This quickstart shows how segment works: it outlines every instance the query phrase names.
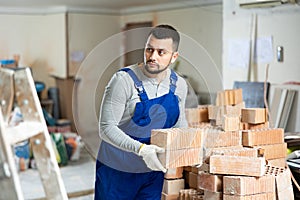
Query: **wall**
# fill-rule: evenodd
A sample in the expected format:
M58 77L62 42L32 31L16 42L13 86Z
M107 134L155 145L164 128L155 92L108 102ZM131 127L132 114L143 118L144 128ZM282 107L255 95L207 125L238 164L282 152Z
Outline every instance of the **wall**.
M234 80L247 81L247 66L237 66L233 67L228 64L229 56L229 43L231 39L251 40L251 27L253 14L257 14L257 37L272 37L273 41L273 60L269 64L269 83L278 84L290 81L300 81L300 61L298 56L300 49L300 39L299 34L300 28L299 24L300 18L300 7L297 5L284 5L272 8L252 9L241 9L235 2L235 0L228 0L223 2L223 75L225 88L232 88ZM255 72L257 77L256 81L264 81L266 74L266 63L257 63L257 71ZM276 47L279 45L284 47L284 62L277 62L275 57L276 53Z
M182 40L179 49L180 56L178 60L178 65L176 68L179 73L187 76L189 81L194 89L199 94L204 94L209 92L213 93L220 88L220 84L217 86L209 81L215 79L221 80L216 82L221 82L222 60L222 5L214 5L210 6L196 7L183 9L169 10L158 12L151 12L139 14L125 15L121 17L121 25L124 27L126 23L152 21L154 25L165 23L173 25L181 34Z
M114 40L114 46L112 43L106 44L113 36L121 31L119 21L119 16L112 15L90 14L68 13L68 24L69 72L69 76L74 76L75 80L74 88L69 88L68 104L67 106L72 108L74 121L77 130L88 145L87 147L95 156L99 145L98 126L98 120L101 101L105 86L108 82L112 74L120 68L119 60L115 61L115 58L107 62L107 58L106 54L117 56L116 59L120 56L121 48L121 40Z
M300 39L299 35L300 29L299 23L300 19L300 6L296 4L288 4L275 7L248 9L241 8L237 5L235 0L227 0L223 2L223 76L225 88L232 88L234 81L264 81L268 74L268 80L271 84L271 88L269 98L269 106L272 102L274 86L288 82L300 82L300 61L299 57L300 47ZM234 40L250 41L252 37L254 24L255 14L257 23L256 30L256 37L261 38L265 37L272 38L272 50L270 51L273 55L271 60L267 62L259 62L251 67L251 76L248 80L248 65L239 65L233 66L229 64L229 59L241 59L236 55L232 55L229 50L230 43ZM296 94L289 120L287 126L286 131L299 131L300 127L299 120L300 122L300 105L299 94ZM276 59L276 46L283 46L284 50L284 58L283 62L278 62ZM297 87L287 85L283 87ZM266 71L268 65L270 70Z
M120 16L118 26L120 31L125 27L126 23L133 23L153 21L154 26L161 23L168 23L177 28L180 32L184 34L183 40L187 40L192 43L191 47L197 46L196 48L200 49L198 53L185 42L182 43L188 45L184 48L190 50L184 54L193 55L193 63L190 63L189 57L181 57L179 64L177 68L180 73L187 75L198 92L207 93L207 79L214 80L213 78L205 76L203 71L212 68L215 73L210 74L213 76L217 75L220 80L221 63L222 15L221 5L218 6L200 7L186 9L170 10L159 12L145 12L141 14L133 14ZM73 109L76 126L78 130L89 145L90 150L96 156L99 143L98 138L98 119L100 105L105 86L110 79L113 73L117 71L122 65L122 59L119 54L124 50L123 41L124 37L121 33L113 35L107 35L106 40L101 43L87 55L87 59L84 60L77 74L78 81L76 83L74 96L76 110ZM83 37L92 33L85 30L93 30L96 28L82 28L90 17L97 18L97 16L90 16L73 14L69 16L69 23L75 23L75 18L77 23L84 19L79 25L69 25L69 31L72 30L69 38L69 42L70 51L86 47L82 40ZM102 26L106 29L98 29L103 31L108 29L112 31L117 23L114 17L106 16L107 24ZM97 22L89 24L94 25Z
M62 69L61 73L66 73L62 70L66 68L66 48L65 33L64 35L65 25L64 14L36 15L7 15L1 14L0 17L0 59L12 59L14 54L20 54L20 67L24 66L28 66L32 68L33 74L35 80L45 82L47 86L54 86L55 84L54 79L49 74L56 68Z
M89 14L69 13L68 16L68 35L69 67L69 76L75 76L78 69L81 63L79 59L80 54L86 56L100 43L104 40L108 38L112 35L120 32L119 16L111 15L93 14Z
M83 137L90 140L89 144L94 143L92 151L97 150L98 142L98 118L100 105L104 88L113 73L121 67L122 60L120 56L123 49L123 40L122 35L118 34L127 23L153 21L154 25L162 23L170 23L182 33L182 44L179 51L183 50L177 66L178 72L185 75L198 93L208 93L210 82L215 79L210 77L216 76L220 79L221 64L222 28L222 5L215 6L197 7L156 12L144 12L140 14L128 14L120 16L105 14L80 14L76 13L40 15L0 15L1 28L0 49L0 58L9 58L15 53L21 53L21 63L32 67L37 79L42 80L49 86L54 86L64 80L69 84L70 77L76 75L74 88L70 88L70 92L67 96L67 102L76 99L73 112L78 130L82 134L94 135L90 137ZM72 94L73 89L78 92ZM206 71L211 70L211 75ZM66 106L71 106L68 102ZM56 82L53 76L57 78Z

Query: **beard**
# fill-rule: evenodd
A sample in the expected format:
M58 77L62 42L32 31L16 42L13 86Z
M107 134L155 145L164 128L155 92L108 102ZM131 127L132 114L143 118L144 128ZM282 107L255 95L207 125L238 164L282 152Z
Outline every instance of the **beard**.
M153 61L149 60L148 60L145 65L145 70L150 74L159 74L167 69L168 69L169 65L169 64L163 68L161 69L160 70L160 65L156 63L151 63ZM153 68L154 64L155 66L157 67ZM149 65L150 62L151 64L152 66Z

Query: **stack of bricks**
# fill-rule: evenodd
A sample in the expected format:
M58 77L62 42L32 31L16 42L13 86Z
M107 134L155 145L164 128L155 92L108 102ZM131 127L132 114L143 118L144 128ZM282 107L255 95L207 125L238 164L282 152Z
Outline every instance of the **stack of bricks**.
M287 146L284 142L284 130L279 128L269 128L268 120L265 109L261 108L246 108L242 98L242 93L241 89L235 90L226 90L218 93L216 105L207 106L209 125L198 116L206 107L200 107L196 109L187 109L186 112L189 128L176 128L152 130L151 143L157 145L166 149L165 153L158 156L165 168L176 168L184 166L183 171L184 189L176 189L176 194L170 194L170 190L163 190L162 199L195 199L216 200L222 199L229 200L276 199L280 200L287 199L293 199L291 181L289 170L285 168L285 159L287 150ZM177 181L183 178L169 179L165 177L165 181L170 185L171 181ZM277 172L272 171L271 168L277 169ZM283 194L287 194L284 199Z
M179 198L175 200L203 200L203 195L198 191L194 189L182 189L184 190L180 190L179 194Z
M156 145L165 149L165 153L159 154L158 153L158 157L164 167L168 169L171 168L201 164L202 162L202 156L203 138L201 129L195 128L171 128L169 129L153 129L151 132L151 144Z
M227 200L260 199L280 199L282 191L289 194L286 199L293 199L291 183L291 177L286 174L287 169L284 169L287 149L286 143L284 143L284 133L283 129L277 128L268 128L268 124L265 109L261 108L251 108L251 109L240 107L240 115L238 115L239 111L237 109L233 119L229 120L228 116L224 115L221 125L222 132L215 127L203 132L207 134L204 140L205 153L204 158L208 161L209 171L199 172L198 179L198 183L199 189L204 189L204 199L223 199ZM281 167L283 174L285 174L287 188L279 186L275 183L276 178L281 176L270 175L266 173L269 167L266 163L277 167ZM239 129L240 139L240 143L233 144L234 137L238 140L238 136L232 137L235 129ZM242 181L242 192L238 193L228 190L240 185L238 181Z
M290 172L287 168L282 168L266 165L265 167L265 171L264 175L259 177L241 176L227 176L227 175L223 177L223 200L246 200L250 199L250 200L254 199L281 200L293 200L294 198Z
M183 178L183 167L178 167L176 168L170 168L168 169L166 174L165 174L163 187L162 194L162 200L177 200L179 196L179 192L185 188L185 182Z
M205 140L204 141L204 161L207 166L201 170L199 168L197 185L198 183L198 189L204 190L204 199L217 199L215 200L223 199L223 175L229 173L241 173L244 175L262 175L264 172L264 168L265 160L262 158L258 158L259 154L258 149L243 147L242 144L242 133L239 131L225 131L218 127L210 127L203 130ZM252 171L248 170L249 164L253 166ZM252 162L257 164L257 166L253 165ZM229 171L234 170L231 172Z
M185 180L185 184L186 188L197 190L198 194L203 194L203 190L198 190L198 176L199 168L195 166L187 166L183 168L183 177Z
M162 194L162 199L167 200L176 200L179 198L180 190L185 189L185 181L183 178L183 167L186 166L198 165L202 163L202 158L203 134L201 129L195 128L171 128L169 129L153 129L151 133L151 143L164 148L165 152L161 154L158 154L158 157L164 167L168 169L167 173L165 175L164 184Z
M245 103L243 101L242 93L242 89L235 89L231 90L225 90L217 93L216 104L217 105L209 105L208 108L208 117L210 121L211 122L216 126L222 126L222 128L226 131L232 131L239 130L239 124L241 113L241 109L245 107Z
M243 102L242 89L226 89L228 90L220 91L217 93L216 104L217 106L228 105L235 105L240 103Z
M185 113L189 128L190 127L195 127L193 128L201 127L205 127L209 125L208 110L208 106L202 105L200 105L196 108L187 108L185 109Z
M275 166L284 167L285 165L285 160L287 152L287 145L284 141L284 130L280 128L274 129L268 127L266 112L265 108L254 108L248 109L242 109L242 114L241 121L243 124L242 128L249 127L248 131L242 129L242 133L243 141L242 139L243 146L261 149L264 151L264 156L268 163Z
M271 176L275 177L275 185L276 195L276 199L281 200L289 200L294 199L293 188L291 181L291 173L289 169L284 167L276 167L267 165L266 168L266 175L273 175Z
M240 129L243 130L250 130L255 129L268 128L269 126L269 124L266 109L264 108L243 108L241 111L241 118Z

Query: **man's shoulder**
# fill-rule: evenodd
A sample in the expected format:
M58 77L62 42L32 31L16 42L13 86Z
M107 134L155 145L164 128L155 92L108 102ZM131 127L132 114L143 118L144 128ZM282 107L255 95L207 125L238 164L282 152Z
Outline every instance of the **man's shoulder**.
M131 70L138 76L137 70L138 72L139 68L137 64L132 64L134 65L130 65L122 68L117 71L114 75L112 79L119 82L120 81L124 81L129 82L127 81L131 82L132 80L132 79L129 73L126 72L129 70Z
M184 75L182 75L177 72L173 70L175 73L179 82L185 82L186 84L186 76Z
M131 64L133 65L129 65L124 67L120 69L121 71L126 70L124 71L128 70L132 70L135 71L139 69L139 65L137 64Z

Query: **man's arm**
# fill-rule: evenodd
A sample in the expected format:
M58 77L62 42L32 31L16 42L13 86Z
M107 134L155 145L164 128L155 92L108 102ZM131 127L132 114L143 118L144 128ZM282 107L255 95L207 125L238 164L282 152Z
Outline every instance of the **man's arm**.
M138 141L133 139L126 134L117 126L121 120L125 111L127 101L130 97L130 90L133 88L129 85L129 81L124 81L127 79L120 73L124 72L120 72L115 74L107 86L105 90L104 96L102 102L100 113L100 138L116 147L117 147L125 151L133 152L142 157L147 166L151 169L157 171L161 171L166 172L166 169L162 165L158 159L157 154L164 152L164 149L159 147L155 145L149 145L143 144Z
M142 143L133 139L126 134L120 129L119 130L118 125L122 118L125 111L126 104L129 98L130 98L129 94L132 89L128 80L125 76L126 76L125 72L117 72L112 78L106 87L104 95L102 101L100 112L100 124L99 122L100 130L100 138L109 143L121 149L126 151L138 153L140 147Z
M174 127L188 127L188 125L185 114L185 103L187 95L188 89L187 83L186 82L182 77L178 76L177 88L175 93L178 95L179 99L179 105L180 113L179 118L177 122Z

